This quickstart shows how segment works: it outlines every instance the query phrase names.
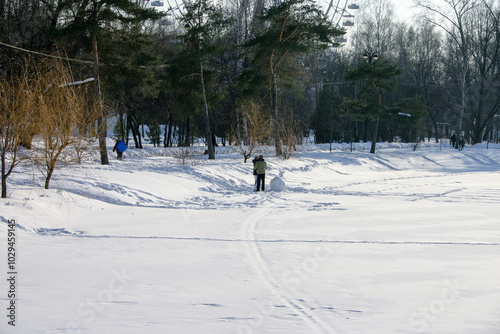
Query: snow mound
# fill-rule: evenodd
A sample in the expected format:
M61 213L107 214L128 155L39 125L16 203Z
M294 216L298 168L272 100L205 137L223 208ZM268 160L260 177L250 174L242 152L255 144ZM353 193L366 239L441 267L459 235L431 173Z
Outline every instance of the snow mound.
M283 191L285 188L285 182L279 177L274 177L270 182L270 187L272 191Z

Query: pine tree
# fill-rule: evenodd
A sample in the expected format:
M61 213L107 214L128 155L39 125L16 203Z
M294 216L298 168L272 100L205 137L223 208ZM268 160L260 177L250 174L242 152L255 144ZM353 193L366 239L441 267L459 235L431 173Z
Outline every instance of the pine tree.
M397 82L393 79L398 75L402 74L402 70L395 65L390 64L387 60L381 59L380 58L367 61L362 61L360 65L354 69L349 69L345 80L352 81L356 81L364 83L361 93L368 104L372 106L370 111L368 111L375 121L373 133L371 149L370 153L374 154L378 137L378 131L380 119L382 115L382 94L385 90L391 92L395 90Z
M184 109L188 115L194 110L202 109L204 118L204 131L208 149L208 159L215 159L215 150L212 140L213 132L211 122L210 104L211 100L211 88L214 84L214 72L211 63L218 55L223 46L217 43L218 39L230 25L232 20L224 15L222 8L212 4L211 0L197 0L186 4L186 13L182 18L186 31L183 37L184 48L173 63L171 69L172 79L176 81L176 86L183 85L180 94L188 98L183 98Z
M282 154L278 124L282 123L279 115L278 104L278 85L281 65L287 60L335 45L335 38L346 32L338 29L329 21L324 16L320 8L312 0L291 0L281 2L278 6L272 6L263 13L259 18L264 28L245 44L246 47L253 50L253 66L248 69L252 72L253 82L260 80L267 77L270 105L273 115L273 130L277 156Z
M101 164L109 164L106 148L107 125L105 109L103 108L102 101L100 73L101 62L100 57L99 45L107 39L112 40L112 36L121 35L126 41L131 26L147 20L157 20L163 15L152 9L142 9L136 1L128 0L73 0L58 2L58 9L60 26L52 30L52 35L58 42L60 38L65 37L72 41L75 53L83 51L90 52L93 61L94 95L93 107L97 110L100 116L98 120L98 134L101 159Z

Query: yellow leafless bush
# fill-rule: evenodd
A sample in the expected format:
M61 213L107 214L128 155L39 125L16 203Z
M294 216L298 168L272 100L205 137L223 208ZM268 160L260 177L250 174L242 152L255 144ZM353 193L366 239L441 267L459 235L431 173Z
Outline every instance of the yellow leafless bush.
M75 80L66 66L58 62L51 62L42 68L39 73L36 88L34 93L36 97L35 106L39 123L37 129L37 142L35 146L35 161L45 177L45 188L48 189L51 178L57 166L64 165L74 162L78 162L80 158L78 153L82 146L88 144L93 137L90 130L98 118L97 112L91 106L89 88L86 84L72 85Z
M246 125L245 132L246 136L244 145L240 145L240 152L243 154L245 162L251 157L257 147L265 143L269 143L270 137L270 124L271 120L269 114L262 106L262 105L251 100L249 100L240 104L240 108L244 119L244 124Z
M25 66L17 76L5 77L0 77L0 149L1 171L1 198L7 198L7 179L11 174L15 167L23 160L29 156L22 152L22 145L30 149L31 138L36 131L36 125L34 113L35 96L33 90L33 82Z

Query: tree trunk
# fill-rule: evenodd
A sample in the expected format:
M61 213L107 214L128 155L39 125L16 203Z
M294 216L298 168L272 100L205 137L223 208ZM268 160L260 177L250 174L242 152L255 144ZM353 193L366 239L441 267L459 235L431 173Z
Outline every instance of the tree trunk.
M212 134L211 130L209 113L206 95L205 83L204 82L203 65L200 60L200 77L202 89L204 108L205 115L206 121L205 127L206 137L208 148L209 159L215 159L215 153L214 146L212 140Z
M6 198L7 196L7 183L6 181L7 179L6 168L5 153L3 150L1 158L2 159L1 164L2 162L1 171L1 198Z
M7 198L7 184L6 182L7 178L3 175L2 174L1 184L2 182L1 197L2 198Z
M376 118L374 127L370 153L373 154L375 153L377 140L378 136L378 132L379 124L380 117L378 115Z
M374 128L373 131L373 135L372 140L370 153L373 154L375 154L377 139L378 141L378 132L380 119L381 109L381 95L380 91L377 90L378 98L378 106L377 115Z
M109 162L106 145L106 137L107 123L105 117L101 115L98 120L98 129L99 145L101 160L101 165L105 165L109 164Z
M102 107L100 86L99 69L99 60L98 51L96 31L92 31L92 51L93 63L94 85L94 106L98 114L98 135L99 147L101 159L101 164L106 166L109 162L106 146L107 129L107 125L106 118L104 114L104 108ZM94 18L97 23L97 16L94 11ZM94 6L96 5L94 2Z
M272 131L275 143L276 156L281 156L283 152L281 144L280 127L279 117L278 104L278 88L277 77L276 73L273 73L272 76L271 102L272 110L274 114L274 122L272 122Z
M190 138L190 116L187 116L186 123L186 127L184 133L184 140L183 138L184 144L181 146L189 147L191 143Z
M129 127L132 131L132 135L136 149L142 149L141 134L140 136L139 126L136 120L133 116L129 114L127 118L129 126Z
M364 122L364 126L363 141L364 142L366 143L368 139L368 125L369 121L367 117Z
M435 132L434 130L435 142L438 143L439 143L441 138L440 139L441 135L442 137L441 130L438 126L437 121L436 123L433 119L432 121L434 126ZM430 141L430 138L429 139Z
M6 198L7 194L7 185L6 181L7 177L6 172L6 162L5 151L6 147L4 147L2 148L1 161L1 198Z
M172 120L173 119L169 118L166 125L165 124L164 133L164 147L171 147L172 139Z
M44 188L47 189L49 189L49 184L54 171L54 166L50 166L47 171L47 175L45 180L45 184Z
M1 198L7 198L7 179L13 171L14 167L17 163L17 150L18 148L14 145L11 146L9 143L13 143L6 138L4 138L4 144L5 146L0 149L1 155L0 157L1 161ZM6 155L8 147L11 147L11 153L13 150L14 156L11 158L9 167L7 167L7 157ZM13 137L12 140L15 144L15 140ZM5 131L9 131L9 129L5 129ZM6 136L10 136L6 133L5 134Z

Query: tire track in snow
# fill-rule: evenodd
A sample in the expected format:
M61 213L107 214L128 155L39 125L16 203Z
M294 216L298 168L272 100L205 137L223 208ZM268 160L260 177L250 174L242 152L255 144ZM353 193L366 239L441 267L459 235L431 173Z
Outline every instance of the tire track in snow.
M242 232L242 239L245 240L248 248L248 256L259 277L265 284L274 297L272 298L282 302L295 313L297 313L316 333L335 334L337 333L330 325L317 316L311 311L313 308L307 305L304 300L293 296L293 292L275 277L267 265L264 259L257 239L255 235L258 223L267 215L272 211L268 204L264 208L244 221Z

